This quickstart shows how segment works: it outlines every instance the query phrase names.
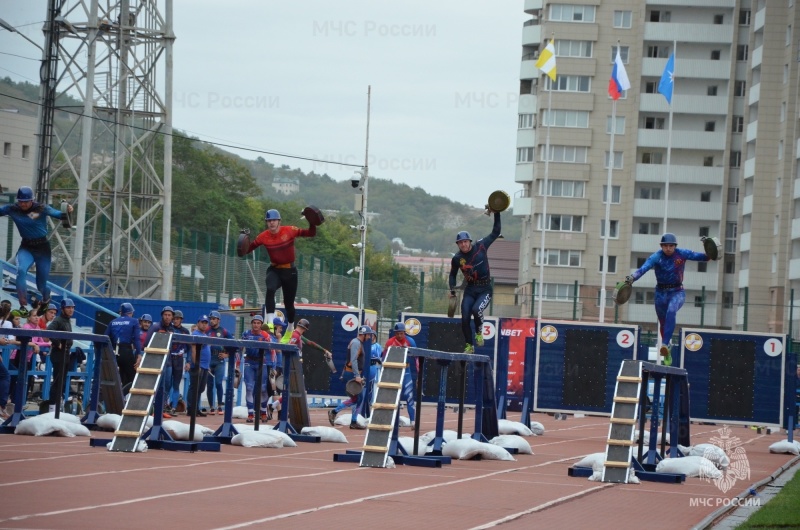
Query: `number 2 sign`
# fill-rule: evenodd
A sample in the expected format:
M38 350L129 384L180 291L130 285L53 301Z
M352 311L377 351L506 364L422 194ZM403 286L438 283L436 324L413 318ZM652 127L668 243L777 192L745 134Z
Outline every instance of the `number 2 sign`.
M628 348L633 346L634 342L634 335L632 331L628 330L622 330L618 332L616 339L619 346L623 348Z

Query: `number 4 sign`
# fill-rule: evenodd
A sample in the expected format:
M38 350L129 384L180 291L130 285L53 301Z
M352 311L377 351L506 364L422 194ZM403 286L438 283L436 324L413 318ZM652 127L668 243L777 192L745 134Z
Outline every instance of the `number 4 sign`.
M342 328L346 331L350 332L354 331L358 328L359 324L359 320L356 314L346 314L342 317L341 322Z

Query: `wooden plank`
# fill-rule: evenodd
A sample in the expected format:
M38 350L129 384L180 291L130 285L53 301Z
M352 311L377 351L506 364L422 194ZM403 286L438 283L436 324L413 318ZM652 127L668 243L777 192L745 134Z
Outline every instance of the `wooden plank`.
M611 418L610 421L613 424L635 425L636 425L637 421L636 419L620 418Z
M618 382L641 383L642 380L641 377L627 376L618 376L617 379Z
M636 397L621 397L617 396L613 398L615 403L637 404L638 404L638 398Z
M632 446L636 443L634 442L629 440L609 439L607 442L608 445L627 446Z
M631 465L630 464L629 462L609 461L605 461L605 467L623 468L627 468Z
M147 416L149 411L145 410L141 410L125 409L123 412L124 415L133 416Z
M161 355L164 355L170 353L168 349L154 348L147 348L143 350L146 353Z
M134 431L116 431L114 436L127 437L139 437L141 433Z
M139 367L136 371L138 372L136 373L148 374L157 375L161 374L162 370L161 369L153 368L145 368Z
M370 424L369 429L373 430L386 431L390 431L394 428L393 427L392 425L382 425Z
M372 407L373 410L393 410L397 408L398 407L394 404L376 403L374 403Z
M387 447L377 446L364 446L363 445L362 450L372 452L385 453L389 450L388 449Z
M388 362L383 362L382 365L384 369L389 368L402 369L406 368L406 364L404 363L389 362L387 361Z
M155 394L155 390L153 389L141 388L131 388L129 392L130 394L139 395L149 395L151 396Z
M396 383L379 382L378 385L377 383L378 388L384 388L398 390L402 389L402 384Z

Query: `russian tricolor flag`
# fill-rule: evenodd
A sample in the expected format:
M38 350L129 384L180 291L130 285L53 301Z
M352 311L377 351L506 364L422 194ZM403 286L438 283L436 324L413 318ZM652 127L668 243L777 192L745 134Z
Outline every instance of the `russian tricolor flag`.
M609 95L615 101L619 99L623 91L630 89L631 85L619 52L619 48L618 46L611 77L609 84Z

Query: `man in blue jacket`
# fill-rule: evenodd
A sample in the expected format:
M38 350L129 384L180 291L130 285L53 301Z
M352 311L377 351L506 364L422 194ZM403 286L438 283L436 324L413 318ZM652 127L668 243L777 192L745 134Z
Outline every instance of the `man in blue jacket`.
M50 216L57 219L62 219L62 212L50 206L35 202L33 190L26 185L18 189L16 203L0 207L0 216L10 216L17 228L22 240L16 256L17 266L17 274L16 285L21 314L27 317L27 276L30 268L35 262L36 266L36 285L43 299L39 302L40 315L46 311L50 301L50 291L47 285L51 264L51 248L47 238L48 231L46 217ZM70 204L67 208L68 212L72 212L73 208Z
M193 411L197 410L196 415L200 417L204 417L208 415L199 409L200 397L206 385L211 358L211 350L209 345L205 344L201 345L195 344L190 347L189 361L185 364L184 370L190 372L188 397L187 414L191 416ZM190 334L194 336L207 336L207 332L209 327L209 316L203 315L197 320L197 328Z
M122 303L119 310L120 316L109 323L107 333L110 339L112 348L116 353L121 382L123 389L134 381L135 373L135 366L142 355L140 340L141 330L137 319L133 318L134 308L131 303Z

